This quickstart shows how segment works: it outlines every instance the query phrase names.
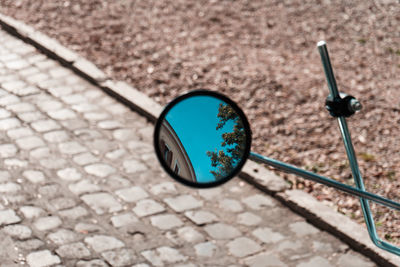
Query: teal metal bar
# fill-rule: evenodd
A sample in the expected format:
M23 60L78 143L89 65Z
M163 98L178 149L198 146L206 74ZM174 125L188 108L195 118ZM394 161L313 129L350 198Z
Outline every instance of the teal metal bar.
M279 170L294 174L306 179L323 184L329 186L350 194L361 197L392 208L400 211L400 203L385 198L350 186L336 181L332 179L305 170L286 163L281 162L253 152L250 152L249 158L257 162L263 163L273 167Z
M366 193L361 172L360 172L353 145L352 144L351 137L345 117L338 117L338 121L347 156L349 161L354 181L358 189ZM377 233L374 221L368 200L367 199L373 200L372 199L357 195L360 196L360 201L366 225L371 239L376 246L383 249L400 256L400 248L380 239ZM326 77L330 94L335 97L340 97L330 60L326 44L324 41L319 41L317 45L320 54ZM381 202L382 205L392 207Z

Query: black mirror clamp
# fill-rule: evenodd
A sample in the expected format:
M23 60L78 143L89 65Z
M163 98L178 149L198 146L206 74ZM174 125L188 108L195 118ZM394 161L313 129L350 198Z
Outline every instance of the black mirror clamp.
M336 117L348 117L352 116L355 112L361 110L362 106L360 102L354 97L353 96L342 93L337 97L333 98L331 94L326 98L325 105L326 108L329 112L331 116Z

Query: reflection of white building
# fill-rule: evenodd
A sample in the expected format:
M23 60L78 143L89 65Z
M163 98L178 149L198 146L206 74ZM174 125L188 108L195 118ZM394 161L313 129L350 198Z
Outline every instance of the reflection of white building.
M161 128L160 132L159 145L161 153L166 163L171 169L171 170L177 174L181 177L194 182L196 181L195 173L191 162L188 155L179 138L169 123L164 119Z

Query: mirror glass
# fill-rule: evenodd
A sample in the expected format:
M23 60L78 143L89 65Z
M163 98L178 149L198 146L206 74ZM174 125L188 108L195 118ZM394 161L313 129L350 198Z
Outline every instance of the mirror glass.
M245 116L236 104L221 94L209 91L195 91L178 98L171 102L164 110L157 122L154 142L158 158L163 166L171 176L188 185L200 187L207 187L219 184L226 181L239 172L249 154L251 137L249 125Z

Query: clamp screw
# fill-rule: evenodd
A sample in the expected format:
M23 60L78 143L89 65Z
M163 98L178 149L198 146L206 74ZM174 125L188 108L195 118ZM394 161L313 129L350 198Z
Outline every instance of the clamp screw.
M350 107L354 112L359 111L362 109L362 105L361 104L357 99L353 98L350 101Z

